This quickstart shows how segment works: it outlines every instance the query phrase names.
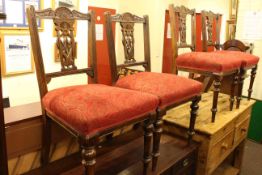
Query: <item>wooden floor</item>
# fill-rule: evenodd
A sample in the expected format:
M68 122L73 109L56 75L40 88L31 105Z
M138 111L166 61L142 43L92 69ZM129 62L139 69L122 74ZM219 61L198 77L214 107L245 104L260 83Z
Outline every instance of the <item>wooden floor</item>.
M96 167L96 174L103 175L142 175L143 169L142 161L143 149L143 136L134 140L130 143L126 143L115 149L98 157ZM156 172L151 174L161 174L171 167L177 162L182 160L185 156L192 153L198 147L194 144L189 147L185 141L178 139L166 134L163 134L161 141L161 155L159 161L158 168ZM81 165L77 167L62 174L63 175L83 175L83 169Z

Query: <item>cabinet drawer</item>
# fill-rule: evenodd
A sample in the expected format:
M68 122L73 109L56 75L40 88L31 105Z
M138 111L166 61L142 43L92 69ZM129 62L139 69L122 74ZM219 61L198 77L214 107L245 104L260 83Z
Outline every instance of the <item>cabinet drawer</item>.
M208 161L208 174L212 173L224 159L230 152L233 146L234 138L234 130L232 130L227 134L226 134L222 139L212 146L209 152Z
M194 167L196 166L197 153L195 152L187 156L180 161L178 162L172 167L164 173L161 173L161 175L193 175L195 171Z
M247 133L249 125L250 118L247 118L247 119L243 121L243 122L236 125L235 134L234 140L234 144L236 144L247 136Z

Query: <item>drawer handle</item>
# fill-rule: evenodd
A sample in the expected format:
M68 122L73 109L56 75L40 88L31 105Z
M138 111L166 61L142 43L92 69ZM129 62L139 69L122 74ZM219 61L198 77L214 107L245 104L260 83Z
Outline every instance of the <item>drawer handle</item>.
M242 132L247 132L247 129L246 128L242 128L241 131Z
M224 143L221 145L222 149L227 150L228 148L228 144L226 143Z
M183 165L184 167L188 166L189 162L188 158L187 160L186 158L183 162Z

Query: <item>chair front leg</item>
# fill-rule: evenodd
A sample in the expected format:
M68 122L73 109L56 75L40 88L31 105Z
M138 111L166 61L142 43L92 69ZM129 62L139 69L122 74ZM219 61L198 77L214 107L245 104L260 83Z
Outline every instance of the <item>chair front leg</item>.
M214 85L213 103L211 111L212 113L212 122L215 122L215 119L217 111L217 107L218 97L220 90L221 82L223 78L224 77L219 76L215 76L214 78L214 82L213 87Z
M50 149L51 145L51 122L52 122L50 118L47 116L45 110L43 113L43 127L42 142L41 159L42 166L46 166L49 162Z
M232 84L231 85L230 100L230 111L234 110L233 109L235 98L234 99L235 95L235 89L238 82L238 77L239 71L237 71L233 76Z
M148 174L148 168L150 163L152 159L151 145L153 134L153 125L150 119L144 122L144 160L143 158L144 162L144 166L143 173L144 175Z
M238 79L238 90L237 101L236 108L238 109L240 106L240 102L242 98L242 92L244 80L244 77L246 73L246 70L245 70L242 68L241 67Z
M190 106L191 110L190 115L191 115L190 117L190 121L188 133L188 144L189 146L192 142L192 138L195 133L195 123L197 115L197 112L199 108L199 105L198 104L201 98L201 96L197 96L192 100L192 104Z
M257 66L257 65L251 70L250 83L248 91L248 100L252 99L251 98L251 97L253 90L253 84L256 76Z
M95 139L90 139L92 140L81 140L80 142L81 152L82 160L82 164L84 167L84 175L94 175L95 173L96 155L95 142L96 144Z
M163 123L162 118L165 114L165 112L164 112L159 109L157 109L156 116L156 120L154 124L153 141L153 155L152 166L152 170L155 171L157 166L158 157L160 156L160 151L159 151L161 135L162 133L162 125Z

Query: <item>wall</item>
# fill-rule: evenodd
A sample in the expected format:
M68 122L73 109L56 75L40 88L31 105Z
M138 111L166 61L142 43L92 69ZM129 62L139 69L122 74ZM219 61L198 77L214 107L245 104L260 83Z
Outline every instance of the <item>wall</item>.
M244 17L247 11L261 11L262 3L262 1L260 0L251 0L253 1L245 0L241 0L239 4L239 9L237 25L237 30L236 37L241 40L243 41L252 42L254 43L254 49L253 54L259 56L261 59L262 57L262 51L261 53L262 47L262 39L256 40L248 40L250 39L244 37L244 29L245 25L244 21ZM262 93L261 89L262 85L262 81L258 81L262 79L262 61L260 61L258 65L258 67L256 79L254 85L253 91L253 95L252 96L257 99L262 100ZM247 95L247 90L249 86L249 82L250 80L248 76L245 81L244 88L243 93L244 91L244 95Z
M14 106L34 102L40 100L39 95L38 86L35 73L20 75L19 76L7 77L3 78L3 86L4 96L9 96L11 106ZM54 49L53 51L55 39L51 37L53 32L53 28L52 21L48 20L44 20L44 31L40 33L40 40L42 40L41 45L44 60L47 65L46 67L46 71L55 70L61 69L59 63L54 63L53 57ZM61 86L68 83L73 84L77 84L82 83L87 81L84 76L79 76L81 77L76 77L72 78L68 77L61 79L61 78L56 81L51 81L50 85L50 89ZM87 64L86 61L87 52L78 52L78 58L76 64L80 67ZM78 22L78 32L82 34L81 38L87 38L87 25L82 22ZM76 38L79 47L78 51L82 50L86 50L86 44L87 39L86 40L80 39L78 35ZM81 12L87 12L88 6L86 1L80 1L79 7ZM44 1L44 8L51 7L51 0L49 1Z

